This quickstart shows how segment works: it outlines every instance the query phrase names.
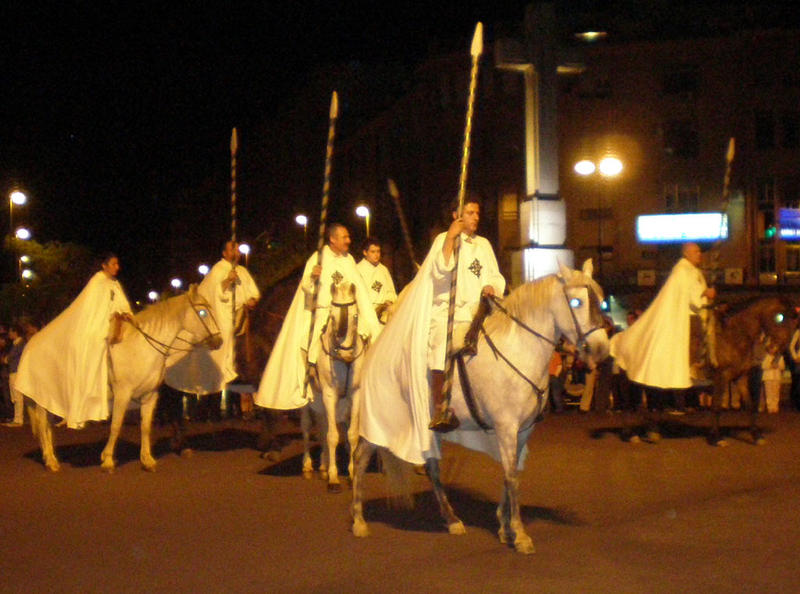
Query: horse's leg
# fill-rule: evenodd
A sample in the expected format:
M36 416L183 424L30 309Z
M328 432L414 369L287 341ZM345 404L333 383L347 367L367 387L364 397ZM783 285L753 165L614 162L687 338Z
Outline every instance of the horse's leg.
M60 464L55 454L53 440L52 428L47 411L42 407L32 401L27 401L28 411L32 429L34 436L38 438L42 452L43 462L46 468L52 472L56 472L60 470Z
M325 437L323 454L327 463L327 489L329 493L340 493L342 489L339 481L336 454L339 441L339 429L336 420L336 413L338 396L335 384L323 387L323 401L325 408Z
M301 409L301 417L300 421L303 443L304 451L302 461L302 473L305 478L311 478L313 471L313 461L310 452L310 433L312 421L310 406L310 403Z
M354 460L354 474L352 475L353 487L353 498L351 508L351 514L353 521L352 531L355 536L360 537L365 537L369 535L369 530L363 516L363 483L367 468L372 455L375 450L375 446L366 440L362 438L358 442L353 454Z
M520 515L519 496L519 479L518 460L519 452L522 446L519 442L517 428L505 428L497 427L496 432L502 465L504 470L504 496L506 507L505 513L508 517L508 527L514 535L514 545L517 552L528 554L535 552L535 548L532 540L526 532ZM507 542L509 534L501 525L500 538L501 542Z
M443 486L441 482L439 462L437 458L428 458L425 462L426 469L432 485L440 509L440 513L447 524L449 533L457 535L466 533L463 523L455 514L446 496Z
M496 511L496 516L499 524L498 535L500 542L504 544L508 543L511 536L509 506L509 496L507 487L504 483L501 499Z
M721 375L714 378L714 391L712 399L712 408L711 413L712 417L710 433L708 439L710 445L721 447L727 446L728 442L720 436L720 418L722 405L725 389L731 390L732 386L730 380L726 377Z
M101 454L101 469L107 472L112 472L115 468L114 452L124 418L131 396L128 390L124 390L120 387L118 387L113 399L112 419L110 425L109 437L106 445Z
M757 396L750 394L749 404L750 408L750 432L754 445L764 445L766 441L761 430L759 428L757 423L758 419L760 395ZM760 390L764 390L763 383L759 385ZM765 395L765 402L766 400L766 393Z
M142 398L141 411L141 428L140 461L144 470L149 471L154 471L156 466L156 461L153 457L151 451L151 430L153 417L158 399L158 392L155 391Z

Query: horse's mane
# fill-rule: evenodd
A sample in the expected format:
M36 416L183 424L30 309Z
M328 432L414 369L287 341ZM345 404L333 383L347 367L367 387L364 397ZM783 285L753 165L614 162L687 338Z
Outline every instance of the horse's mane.
M187 292L150 305L133 317L138 326L152 334L157 334L163 327L180 319L180 313L185 306L189 297Z
M556 285L560 283L559 277L553 274L522 285L513 290L503 301L503 306L510 315L523 320L529 317L529 312L537 310L540 306L548 304ZM496 309L485 321L485 326L487 333L508 331L514 326L513 319Z

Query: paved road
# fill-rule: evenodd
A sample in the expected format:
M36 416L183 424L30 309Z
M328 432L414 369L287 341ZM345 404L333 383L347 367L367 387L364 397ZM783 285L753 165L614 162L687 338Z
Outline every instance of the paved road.
M53 475L43 469L35 442L26 429L0 428L0 592L629 592L751 592L796 591L800 582L800 525L796 510L800 502L800 413L783 412L766 420L768 444L759 448L734 437L729 448L710 448L695 428L702 420L698 414L672 419L673 434L657 445L622 443L618 437L619 415L569 414L548 417L534 432L522 486L523 515L538 552L531 556L520 555L496 541L494 513L502 472L492 460L456 447L446 447L442 471L455 507L467 526L466 536L449 536L441 525L425 477L414 477L417 505L412 511L387 508L382 476L369 474L366 514L373 533L369 539L357 539L348 532L349 492L329 496L321 481L301 478L296 425L284 423L284 448L277 464L262 460L255 448L258 426L237 421L192 426L195 455L187 459L168 452L166 429L156 431L158 470L153 474L140 471L137 455L138 431L134 425L124 426L118 471L108 476L97 465L106 429L102 424L79 431L55 430L63 471ZM725 423L744 423L744 419L732 414Z

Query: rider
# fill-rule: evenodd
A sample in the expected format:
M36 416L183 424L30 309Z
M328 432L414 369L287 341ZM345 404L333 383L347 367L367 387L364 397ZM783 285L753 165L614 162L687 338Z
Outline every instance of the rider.
M121 286L116 277L120 268L118 257L112 253L103 257L101 270L94 274L85 287L68 308L40 331L33 335L22 353L16 378L15 388L50 412L63 418L69 428L79 428L87 421L105 420L109 416L108 349L118 332L112 325L121 315L124 320L131 316L131 307Z
M444 409L441 388L444 377L446 331L450 282L454 266L453 247L457 236L461 241L456 299L455 321L462 329L467 327L482 293L502 296L505 286L489 241L476 235L480 214L480 205L473 195L465 200L462 217L457 214L457 202L453 206L453 219L448 231L438 235L413 281L404 289L397 306L381 337L367 354L362 375L363 407L361 414L361 432L370 442L390 448L393 454L413 464L421 464L427 459L440 457L439 445L430 428L432 391L439 410ZM445 427L455 425L452 414L445 417ZM407 402L409 406L398 409L396 402Z
M701 250L696 243L685 243L682 249L682 258L676 263L663 287L645 312L626 330L611 337L611 354L620 368L624 369L631 381L660 389L684 389L692 386L691 376L690 345L692 316L697 324L704 309L716 295L715 289L708 287L700 267L702 260Z
M388 307L397 300L396 290L391 276L386 266L381 263L381 244L375 237L370 237L365 241L362 252L364 257L357 263L357 268L369 290L370 299L381 323L385 323L384 315Z
M349 230L343 225L335 223L327 228L328 243L322 249L321 266L316 251L307 261L303 275L262 376L255 403L261 407L284 410L303 407L308 401L305 391L306 385L306 366L315 367L320 348L320 336L327 321L331 302L331 286L347 280L355 286L359 334L365 339L377 337L382 329L369 298L369 292L349 252L350 240ZM309 333L312 321L312 304L316 305L313 317L314 325L312 334L313 340L309 343Z
M213 350L200 346L196 348L167 371L164 383L177 390L198 395L216 394L223 391L228 383L237 377L234 352L235 340L235 323L244 308L253 309L260 298L260 292L253 278L245 267L238 263L240 255L238 242L228 240L223 247L220 260L213 266L198 286L197 291L210 305L215 317L223 342L219 349Z

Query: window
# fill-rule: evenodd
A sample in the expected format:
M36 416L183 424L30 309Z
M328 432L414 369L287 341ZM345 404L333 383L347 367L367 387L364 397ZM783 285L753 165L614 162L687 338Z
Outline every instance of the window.
M684 158L696 158L699 153L699 142L697 128L692 120L684 119L686 120L672 120L667 122L664 129L664 150L667 155Z
M757 110L754 115L755 125L755 144L757 149L766 150L775 148L775 123L772 111Z

